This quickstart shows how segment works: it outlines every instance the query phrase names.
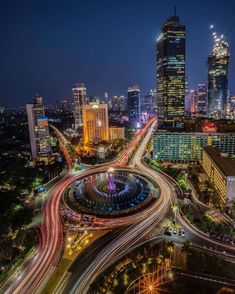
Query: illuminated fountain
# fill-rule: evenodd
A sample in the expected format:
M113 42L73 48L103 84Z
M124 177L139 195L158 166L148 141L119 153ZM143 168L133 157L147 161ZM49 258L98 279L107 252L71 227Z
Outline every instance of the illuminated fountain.
M109 195L112 196L115 191L116 193L116 185L114 179L114 173L113 175L114 170L113 168L109 168L107 172L108 176L108 187Z
M152 182L148 179L136 173L124 170L113 169L111 166L107 171L101 172L87 176L77 181L67 198L67 204L75 211L90 214L94 214L100 216L107 215L112 216L125 215L123 214L135 213L144 206L149 205L156 197L153 198L153 190L158 191L154 194L158 195L159 189L155 188Z

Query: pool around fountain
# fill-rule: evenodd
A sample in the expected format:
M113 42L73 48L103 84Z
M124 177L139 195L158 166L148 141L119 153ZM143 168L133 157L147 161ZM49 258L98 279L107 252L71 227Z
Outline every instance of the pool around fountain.
M137 173L123 170L114 170L111 168L104 172L96 173L78 180L73 184L64 199L67 206L76 212L90 214L98 216L115 217L129 214L133 214L151 204L159 194L159 188L149 179Z

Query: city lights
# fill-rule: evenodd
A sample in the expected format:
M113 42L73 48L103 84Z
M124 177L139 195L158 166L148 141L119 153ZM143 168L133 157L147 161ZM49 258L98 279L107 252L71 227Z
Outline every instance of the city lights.
M158 1L130 1L103 3L105 1L73 1L72 5L67 1L38 3L31 1L25 5L14 0L5 2L1 10L1 58L0 154L0 293L26 294L31 293L117 294L204 293L234 293L235 285L235 106L233 57L235 36L233 32L235 3L227 5L211 0L193 3L189 1L171 8L163 0L160 7ZM208 19L216 19L216 26L208 23Z

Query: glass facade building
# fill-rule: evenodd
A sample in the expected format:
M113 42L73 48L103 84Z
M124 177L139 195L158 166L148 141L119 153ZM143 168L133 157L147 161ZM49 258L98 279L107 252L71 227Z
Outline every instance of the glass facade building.
M181 24L178 16L174 16L166 20L162 27L161 33L157 39L156 50L157 74L157 87L158 115L160 120L164 121L164 125L170 124L171 126L176 121L181 119L185 112L185 26Z
M229 58L228 47L228 43L224 40L223 35L217 37L216 33L213 33L213 37L215 42L212 53L208 56L208 115L213 118L218 119L226 117L226 112L228 96L228 68Z
M206 84L199 84L198 87L196 95L196 112L197 112L199 116L206 116L207 112L207 88Z
M140 120L140 89L138 85L134 85L136 86L130 87L128 89L127 104L127 108L129 119L129 127L132 129L136 129Z
M73 109L74 117L75 130L76 130L83 125L82 106L86 104L87 100L86 95L86 88L84 84L82 83L75 83L73 86L72 90L74 107Z
M51 152L50 138L49 131L49 127L48 120L45 116L45 108L43 104L43 100L42 97L38 95L34 97L34 101L35 102L26 104L26 110L27 114L30 142L32 159L35 163L39 158L41 156L46 156L50 154Z
M235 157L235 134L225 133L214 133L210 134L206 133L194 133L178 132L156 131L154 134L153 152L153 156L155 160L172 161L200 161L202 157L203 150L205 146L212 146L218 148L221 152L226 153L231 157Z

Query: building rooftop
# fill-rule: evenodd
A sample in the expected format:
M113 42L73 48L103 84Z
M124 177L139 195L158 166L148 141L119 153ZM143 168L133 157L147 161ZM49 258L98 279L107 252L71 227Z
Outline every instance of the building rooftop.
M211 158L222 172L225 176L235 176L235 160L232 159L226 156L224 155L226 154L221 153L219 149L215 148L212 146L208 146L204 148L204 150Z
M194 132L198 133L205 131L205 126L214 126L212 130L210 132L209 128L206 132L216 133L215 132L215 128L217 129L217 133L235 133L235 124L233 121L224 119L215 121L211 119L205 118L195 118L191 119L187 118L182 118L182 128L165 127L165 128L160 126L157 130L163 130L171 132L186 132L191 133L189 132Z

